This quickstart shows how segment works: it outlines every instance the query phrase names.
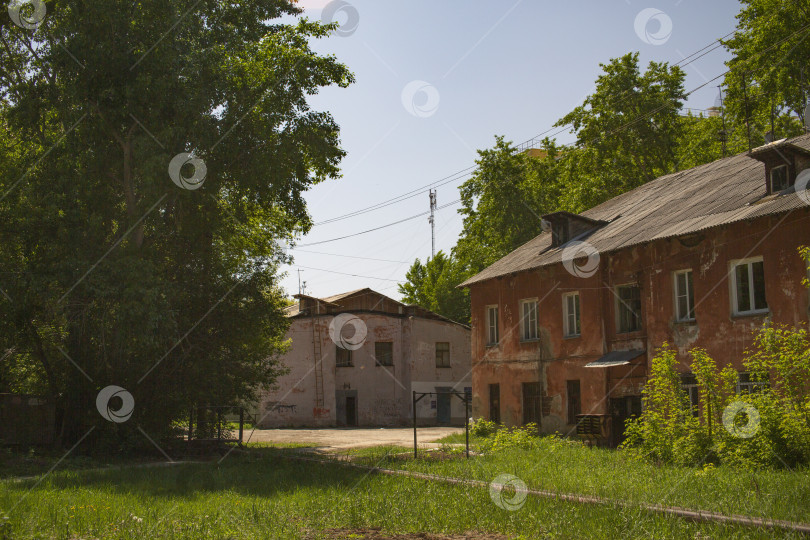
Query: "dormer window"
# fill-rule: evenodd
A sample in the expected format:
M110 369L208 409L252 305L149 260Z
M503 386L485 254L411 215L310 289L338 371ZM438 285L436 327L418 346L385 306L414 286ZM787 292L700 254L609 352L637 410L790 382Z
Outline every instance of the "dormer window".
M552 247L558 247L568 242L585 236L598 228L607 224L607 222L593 219L580 215L567 212L561 211L542 216L543 221L549 222L552 235Z
M793 186L798 173L810 167L810 151L791 143L785 138L754 149L750 152L749 156L762 162L765 166L766 194L771 195L778 194Z
M556 246L564 244L569 241L569 225L567 221L558 221L552 224L552 243Z
M790 187L789 173L789 169L787 165L781 165L772 168L770 172L771 189L771 193L778 193Z

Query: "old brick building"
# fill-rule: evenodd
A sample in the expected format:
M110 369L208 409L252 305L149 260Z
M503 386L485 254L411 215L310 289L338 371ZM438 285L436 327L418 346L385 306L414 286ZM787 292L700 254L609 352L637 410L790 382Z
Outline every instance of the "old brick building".
M789 140L778 141L749 152L662 177L578 215L560 212L544 216L544 232L464 283L472 295L473 415L500 420L510 425L539 421L544 431L571 432L580 413L599 415L607 441L618 442L625 418L641 410L641 392L654 351L665 342L676 348L686 373L689 348L703 347L722 365L730 363L741 372L743 352L751 343L752 333L767 320L793 325L808 323L808 293L802 282L808 271L796 248L810 244L810 194L804 190L810 177L810 134ZM688 386L691 376L684 372L683 382Z
M263 393L258 413L260 427L378 426L410 424L412 417L412 392L463 392L471 387L470 360L470 329L417 306L405 305L370 289L363 289L326 298L297 295L298 303L286 309L291 325L286 336L291 340L291 350L281 359L290 371L278 380L276 387ZM446 394L419 401L417 412L421 424L463 424L465 416L464 402Z

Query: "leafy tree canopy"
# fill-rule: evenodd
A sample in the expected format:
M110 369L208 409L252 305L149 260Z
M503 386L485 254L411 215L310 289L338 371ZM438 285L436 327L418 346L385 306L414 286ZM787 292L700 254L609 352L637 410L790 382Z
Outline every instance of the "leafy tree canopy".
M36 29L21 28L6 17L0 20L0 224L0 322L0 336L8 353L2 376L7 387L43 391L58 400L65 441L78 438L87 425L98 423L94 400L99 389L114 383L135 395L137 424L162 431L192 404L250 402L258 386L272 382L281 369L274 357L284 350L283 296L277 286L277 270L288 258L281 246L312 226L302 193L318 182L337 177L341 157L338 126L328 113L311 110L306 99L326 85L348 86L353 74L333 57L314 53L310 42L327 36L332 28L304 19L285 25L278 18L300 16L300 10L290 0L196 1L55 0L47 3L47 15ZM180 154L181 170L170 179L169 164ZM203 181L189 189L182 179ZM135 426L115 431L123 438Z

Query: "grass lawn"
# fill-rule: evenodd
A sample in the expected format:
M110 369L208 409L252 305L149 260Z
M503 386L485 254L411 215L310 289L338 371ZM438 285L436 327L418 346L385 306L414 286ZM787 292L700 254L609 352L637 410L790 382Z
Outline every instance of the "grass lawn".
M643 511L529 498L518 511L507 511L495 505L486 489L371 474L334 463L311 463L284 458L292 450L254 447L246 454L233 453L220 464L191 464L172 467L57 471L41 480L3 480L0 484L0 511L10 517L6 526L0 525L0 539L57 538L68 540L103 538L141 539L148 538L195 539L204 538L364 538L362 531L381 528L387 537L408 533L499 533L509 538L666 538L701 537L724 538L784 537L784 533L696 523ZM531 475L515 460L520 458L524 464L530 456L511 455L436 463L425 460L410 462L389 460L384 465L430 470L491 479L493 471L514 473L533 483L552 475L559 475L564 455L558 453L556 468L534 456L541 466ZM795 502L798 480L787 482L787 477L779 476L767 488L779 483L785 487L785 502L771 506L781 509ZM584 488L593 483L586 477L576 482L573 473L554 482ZM365 459L379 461L372 451L364 450ZM644 471L631 473L637 485ZM603 478L597 470L593 482Z
M428 453L421 453L427 458L417 460L391 455L408 449L369 449L356 453L356 462L385 468L409 470L459 478L489 481L501 473L516 475L531 488L582 495L591 495L631 502L668 505L726 513L810 523L810 470L788 471L749 471L724 466L699 469L673 466L658 466L633 460L624 452L599 448L590 448L559 439L541 438L539 450L505 449L494 455L474 457L470 459L427 459ZM447 442L457 442L454 435Z

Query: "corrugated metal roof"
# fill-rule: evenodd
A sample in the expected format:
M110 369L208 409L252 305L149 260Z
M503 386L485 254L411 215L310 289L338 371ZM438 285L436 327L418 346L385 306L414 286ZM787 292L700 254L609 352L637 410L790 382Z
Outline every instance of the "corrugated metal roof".
M602 254L655 240L695 233L711 228L809 206L794 191L765 197L765 166L746 152L697 167L663 176L582 213L587 218L610 222L584 239ZM562 262L562 253L565 246L551 248L551 233L544 232L460 285L467 286L498 277ZM791 139L786 143L810 151L810 134Z

